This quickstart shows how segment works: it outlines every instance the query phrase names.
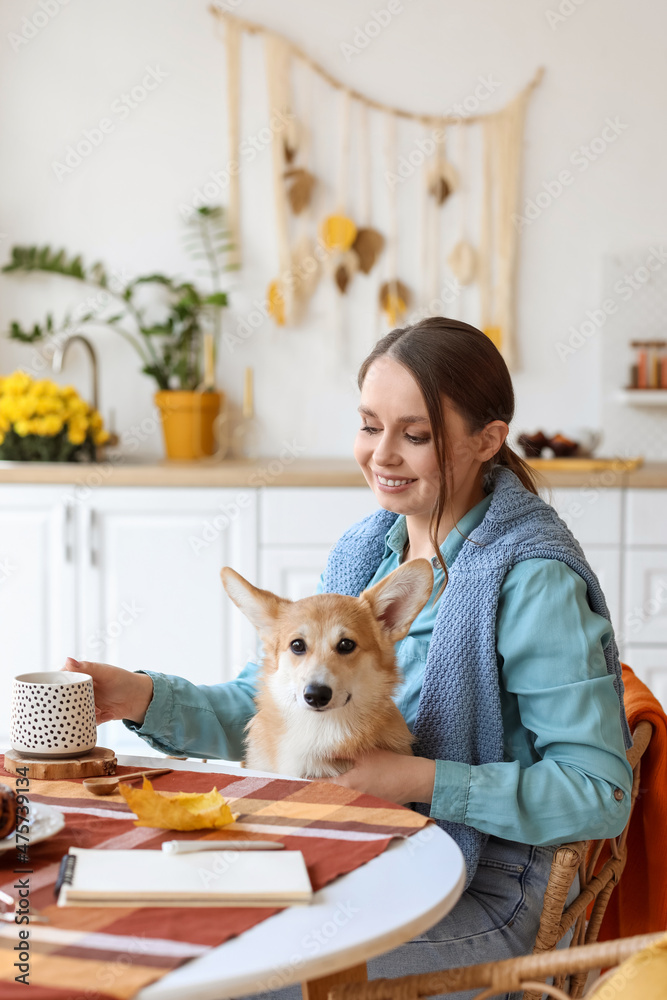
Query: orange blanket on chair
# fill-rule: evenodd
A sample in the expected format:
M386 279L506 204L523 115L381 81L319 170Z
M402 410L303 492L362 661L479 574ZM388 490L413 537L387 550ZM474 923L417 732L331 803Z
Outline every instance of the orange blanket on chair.
M623 664L623 680L625 687L625 708L631 732L641 720L648 720L653 726L652 738L641 762L640 785L627 839L628 857L625 869L618 885L611 895L601 927L599 940L607 940L667 929L667 717L660 704L648 688L627 665Z

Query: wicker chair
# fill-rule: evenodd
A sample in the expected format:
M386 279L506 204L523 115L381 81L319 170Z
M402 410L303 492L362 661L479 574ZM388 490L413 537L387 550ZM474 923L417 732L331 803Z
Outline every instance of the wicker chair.
M641 759L652 737L652 725L641 721L633 731L633 745L627 753L633 772L630 819L620 836L606 840L584 841L562 845L555 851L544 899L541 919L532 956L408 977L376 980L366 984L341 986L329 995L340 1000L412 1000L421 995L430 995L499 984L495 970L500 970L506 986L498 986L499 991L525 988L524 1000L539 1000L547 988L530 981L542 976L554 975L554 997L580 998L583 994L589 970L614 963L610 956L620 954L616 961L622 961L626 957L624 941L595 944L611 893L619 881L627 860L627 834L639 789ZM566 899L578 870L580 878L580 894L566 907ZM574 924L574 932L569 949L554 951L556 945ZM664 936L660 934L624 939L628 942L643 942ZM605 845L608 845L609 856L594 874ZM561 990L569 975L569 996ZM607 944L618 945L617 951L605 952ZM588 921L586 915L592 903L592 909ZM481 996L493 996L494 991Z
M596 942L602 921L611 893L619 881L627 860L627 835L639 789L641 759L651 739L652 727L649 722L639 722L633 733L633 745L626 754L633 769L630 819L619 837L596 841L584 841L563 845L556 850L544 899L541 919L533 954L537 954L552 950L574 924L574 932L570 947ZM569 988L572 998L582 997L587 975L585 971L571 973ZM578 870L580 878L580 892L565 910L566 898ZM594 876L594 871L605 845L609 847L609 856ZM524 1000L539 1000L542 993L528 990L524 994ZM558 977L554 985L563 986L563 977ZM592 903L592 908L588 922L585 914Z
M482 989L474 1000L486 1000L509 991L536 990L538 997L545 993L556 1000L571 1000L572 994L565 993L560 987L548 985L542 981L549 977L561 979L573 974L585 978L589 972L602 966L612 967L641 951L659 943L664 956L665 932L610 941L546 952L506 960L418 975L341 985L330 991L328 995L329 1000L417 1000L422 997L474 989ZM653 996L643 996L641 1000L654 1000Z

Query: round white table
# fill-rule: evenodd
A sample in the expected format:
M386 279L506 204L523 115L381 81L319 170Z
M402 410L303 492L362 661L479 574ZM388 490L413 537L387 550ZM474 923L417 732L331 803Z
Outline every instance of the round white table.
M365 981L365 962L398 946L429 929L452 909L463 891L465 868L462 854L453 840L433 823L405 840L394 839L385 852L351 873L341 876L314 894L310 905L288 908L173 971L137 994L137 1000L218 1000L277 989L300 982L308 1000L326 999L328 989L342 982ZM241 769L219 761L169 760L173 769L267 776L265 772ZM119 756L118 763L139 767L158 767L155 756Z

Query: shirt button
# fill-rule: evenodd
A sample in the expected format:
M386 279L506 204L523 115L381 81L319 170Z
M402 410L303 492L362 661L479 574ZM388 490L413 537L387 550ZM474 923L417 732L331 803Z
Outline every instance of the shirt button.
M614 793L614 797L617 801L621 801L624 797L624 792L619 788L615 788Z

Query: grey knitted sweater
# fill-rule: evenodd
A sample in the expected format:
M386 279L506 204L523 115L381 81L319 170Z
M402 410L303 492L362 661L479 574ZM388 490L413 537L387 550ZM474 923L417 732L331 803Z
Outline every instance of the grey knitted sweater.
M436 760L450 760L474 765L504 761L504 752L498 666L495 642L497 609L501 585L506 574L516 563L533 558L559 559L579 574L587 584L589 604L595 613L611 619L599 582L573 535L551 506L525 488L511 470L496 466L487 482L494 494L484 519L466 540L452 566L433 629L413 733L416 739L414 754ZM324 574L323 591L357 596L367 587L384 555L386 533L399 515L381 509L352 526L332 548ZM436 820L457 842L465 858L467 872L466 889L472 879L487 838L482 832L460 823ZM632 743L623 705L623 685L617 646L613 637L604 651L608 673L613 674L626 748ZM416 804L414 809L428 816L429 805Z

